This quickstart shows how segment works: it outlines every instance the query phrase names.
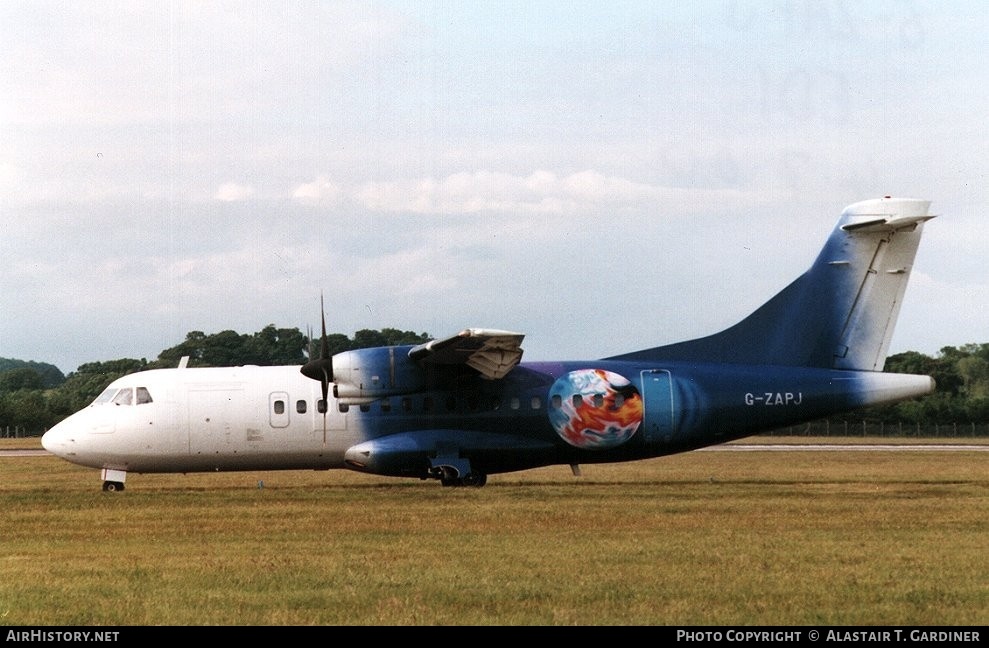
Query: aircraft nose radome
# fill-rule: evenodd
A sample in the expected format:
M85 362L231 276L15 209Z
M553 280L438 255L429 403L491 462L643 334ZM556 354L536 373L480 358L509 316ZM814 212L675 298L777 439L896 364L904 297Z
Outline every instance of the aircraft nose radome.
M59 444L56 437L62 436L57 430L57 426L56 426L44 434L41 439L41 446L47 451L53 454L58 454L56 449Z
M47 451L57 456L64 458L68 452L68 446L69 440L66 426L64 422L55 425L42 436L41 443L43 448Z

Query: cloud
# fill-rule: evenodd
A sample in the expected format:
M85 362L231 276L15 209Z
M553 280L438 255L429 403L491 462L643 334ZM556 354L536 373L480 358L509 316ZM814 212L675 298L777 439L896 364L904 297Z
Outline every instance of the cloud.
M430 178L364 183L355 190L354 198L370 210L449 214L488 212L561 213L582 211L604 205L618 206L657 197L660 188L610 176L589 170L561 177L549 171L538 170L527 176L488 171L454 173L441 179Z
M323 205L334 205L339 203L343 194L342 188L324 177L318 177L315 181L299 185L292 194L292 198L298 201L306 203L317 203Z
M214 195L214 199L225 202L241 202L247 200L255 193L252 187L230 182L222 184Z
M467 322L526 330L548 352L597 349L601 341L637 345L710 332L748 310L804 269L843 206L885 193L932 198L942 218L931 224L918 261L937 283L910 286L897 339L911 346L984 340L986 288L980 284L986 239L984 80L984 12L965 17L930 7L812 13L717 5L672 12L652 8L554 10L397 3L206 3L184 0L145 6L127 2L75 3L40 1L0 3L0 20L10 26L0 44L0 122L6 127L0 159L0 251L11 267L0 281L0 297L16 306L0 328L6 356L71 363L135 353L146 356L175 343L189 330L258 329L268 323L307 322L324 287L339 331L400 325L446 333ZM884 79L899 79L909 92L878 92ZM902 38L910 25L923 27L922 40ZM640 336L594 337L591 332L614 330ZM615 290L615 278L644 288ZM890 41L880 53L870 33ZM836 31L848 17L855 32ZM100 334L82 339L84 326Z
M228 117L247 118L260 113L281 111L287 101L308 97L313 77L326 81L347 76L358 65L372 66L407 39L408 21L397 12L346 2L303 4L264 3L206 3L182 0L153 6L124 2L78 3L48 2L0 3L0 20L11 27L0 43L0 55L8 64L0 73L0 117L7 123L30 125L56 123L86 124L146 124L164 120L218 121Z
M908 349L935 356L944 346L959 346L970 343L983 343L989 339L989 320L984 317L985 305L989 299L989 284L978 280L982 277L940 279L931 274L915 269L912 273L900 316L894 331L893 352Z

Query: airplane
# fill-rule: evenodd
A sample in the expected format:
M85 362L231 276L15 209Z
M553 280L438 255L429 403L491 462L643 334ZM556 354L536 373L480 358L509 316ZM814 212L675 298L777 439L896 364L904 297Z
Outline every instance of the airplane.
M569 466L576 477L583 465L641 460L689 451L857 409L924 396L936 389L930 376L888 373L882 371L925 222L931 219L928 200L884 196L846 206L812 266L749 316L717 334L588 361L521 362L523 333L474 327L423 343L327 353L325 312L319 354L301 366L188 367L185 357L176 368L146 370L117 378L87 407L67 417L44 434L42 444L50 453L75 464L100 469L104 491L123 491L127 474L346 469L376 475L438 481L444 486L483 486L491 475L555 465Z

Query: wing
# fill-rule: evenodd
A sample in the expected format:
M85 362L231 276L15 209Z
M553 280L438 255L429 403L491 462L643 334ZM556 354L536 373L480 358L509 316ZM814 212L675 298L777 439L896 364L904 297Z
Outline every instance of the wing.
M503 377L520 362L523 352L520 345L525 335L518 333L494 329L468 328L455 335L441 339L436 339L414 347L409 352L409 356L414 362L452 365L463 364L477 370L484 378L498 379Z

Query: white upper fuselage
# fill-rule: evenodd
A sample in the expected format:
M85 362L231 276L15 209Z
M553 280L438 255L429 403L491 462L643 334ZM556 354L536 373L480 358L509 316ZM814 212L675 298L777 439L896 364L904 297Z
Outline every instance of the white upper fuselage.
M344 450L361 440L347 431L348 415L331 404L326 415L325 439L323 414L318 411L320 385L300 374L298 366L272 367L244 366L240 367L152 370L124 376L110 385L113 390L144 388L151 397L151 402L120 404L110 401L90 405L58 424L43 436L43 446L55 454L80 465L140 472L191 471L221 469L342 468Z

